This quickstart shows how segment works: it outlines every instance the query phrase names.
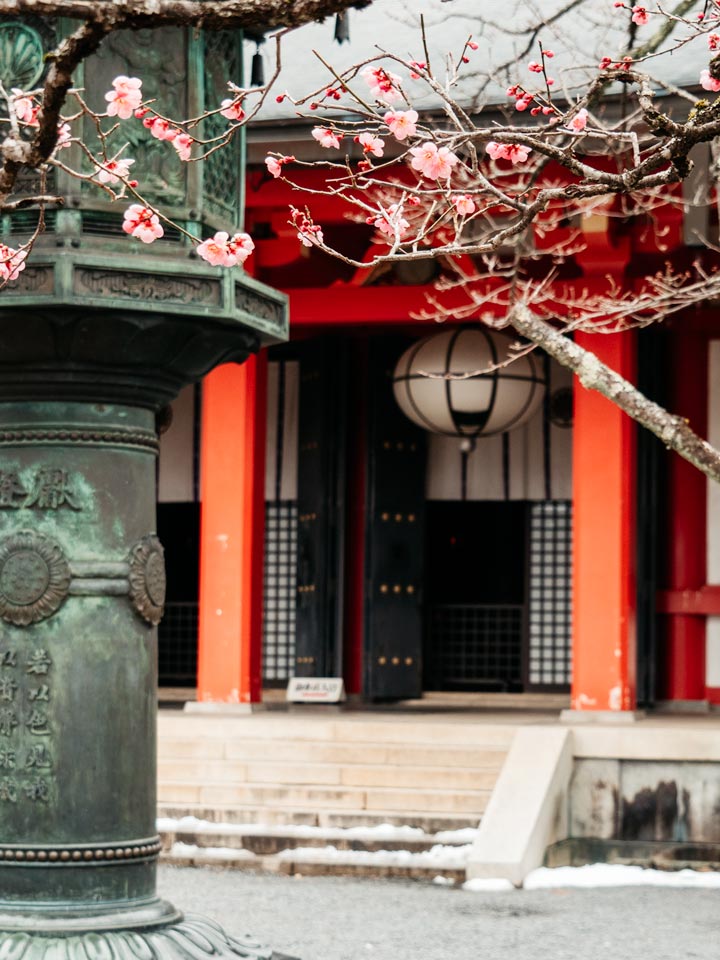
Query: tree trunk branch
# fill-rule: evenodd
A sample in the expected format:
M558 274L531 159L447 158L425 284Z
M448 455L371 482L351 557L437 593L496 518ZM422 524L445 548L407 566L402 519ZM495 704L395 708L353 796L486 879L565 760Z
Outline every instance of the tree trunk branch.
M643 395L639 390L601 361L592 353L584 349L546 322L535 316L525 304L521 303L512 308L508 318L510 325L519 333L540 347L560 363L574 372L585 387L597 391L621 409L639 424L654 433L667 448L673 450L714 481L720 482L720 452L696 434L682 417L672 414Z
M106 23L114 29L148 27L196 25L212 29L244 28L249 29L269 29L281 27L295 27L355 7L361 8L370 4L371 0L223 0L211 4L202 0L99 0L0 0L0 17L36 15L43 16L58 16L98 23Z

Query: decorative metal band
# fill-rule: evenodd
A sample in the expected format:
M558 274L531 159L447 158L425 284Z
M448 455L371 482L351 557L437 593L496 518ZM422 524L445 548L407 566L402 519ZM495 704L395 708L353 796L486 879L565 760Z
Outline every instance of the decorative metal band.
M16 865L67 866L109 864L109 863L135 861L158 856L162 846L159 836L131 841L124 844L112 843L48 846L4 845L0 846L0 865Z
M0 619L16 626L27 626L44 620L53 614L62 606L69 592L71 577L69 564L60 545L50 538L31 530L21 530L0 539Z
M60 608L68 596L128 596L137 614L154 627L161 621L164 611L166 584L163 547L155 534L147 535L133 545L125 561L68 561L60 545L49 538L26 529L0 539L0 620L24 627L48 618Z
M152 534L144 537L131 548L129 559L129 595L135 609L140 616L152 625L158 625L163 615L166 596L166 578L163 547L156 535Z
M0 431L0 445L50 444L71 443L138 447L156 453L159 447L157 435L148 431L100 430L39 430Z

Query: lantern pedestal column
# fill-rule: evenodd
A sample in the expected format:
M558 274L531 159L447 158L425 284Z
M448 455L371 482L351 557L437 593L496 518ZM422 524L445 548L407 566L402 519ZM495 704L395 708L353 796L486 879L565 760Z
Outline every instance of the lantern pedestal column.
M257 346L257 336L243 324L126 312L22 313L5 310L0 311L0 332L8 331L0 362L0 812L0 956L21 960L76 960L80 958L168 960L203 956L269 958L273 952L250 940L235 939L207 919L187 917L155 894L155 873L160 844L156 831L156 747L157 625L163 613L165 578L163 551L155 533L156 411L185 383L208 371L218 359L243 361Z

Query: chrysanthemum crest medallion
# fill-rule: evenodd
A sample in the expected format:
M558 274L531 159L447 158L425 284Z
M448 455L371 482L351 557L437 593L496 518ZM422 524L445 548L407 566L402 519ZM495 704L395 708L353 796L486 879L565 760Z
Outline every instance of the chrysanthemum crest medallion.
M60 545L50 538L32 531L19 531L0 539L0 616L5 622L20 626L26 626L47 619L59 609L68 595L71 577L69 564Z
M166 592L166 579L163 547L155 534L144 537L131 548L129 559L130 568L129 577L130 598L136 610L146 621L155 626L161 621L164 611Z

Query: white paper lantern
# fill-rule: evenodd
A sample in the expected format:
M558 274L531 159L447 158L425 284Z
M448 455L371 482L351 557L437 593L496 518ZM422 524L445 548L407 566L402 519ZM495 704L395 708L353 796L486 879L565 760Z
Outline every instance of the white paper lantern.
M473 438L505 433L527 422L537 410L545 390L542 359L533 351L500 368L488 370L508 359L511 346L517 339L481 326L472 325L443 331L426 338L408 348L397 363L393 377L394 395L401 409L411 420L428 431L444 435ZM445 375L475 374L464 379L454 379Z

